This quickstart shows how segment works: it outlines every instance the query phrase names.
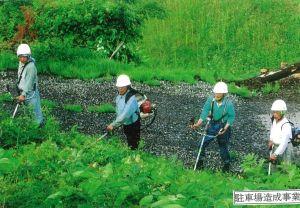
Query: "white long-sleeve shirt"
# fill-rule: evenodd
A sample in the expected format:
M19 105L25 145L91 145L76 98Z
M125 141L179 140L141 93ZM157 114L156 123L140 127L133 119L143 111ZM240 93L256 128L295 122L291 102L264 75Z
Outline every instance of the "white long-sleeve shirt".
M279 145L277 149L275 150L274 154L277 155L282 155L285 151L292 136L291 126L287 118L284 117L283 119L278 122L276 122L275 118L274 120L271 127L270 136L270 140L277 145Z

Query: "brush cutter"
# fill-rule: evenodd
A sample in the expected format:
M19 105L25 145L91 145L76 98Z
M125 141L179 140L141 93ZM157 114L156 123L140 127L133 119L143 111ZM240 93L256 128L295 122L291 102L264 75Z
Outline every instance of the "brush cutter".
M198 162L199 162L200 154L201 154L204 141L205 137L215 138L219 135L213 135L203 134L199 132L196 133L198 133L202 135L203 135L200 147L199 148L198 154L196 160L194 167L194 170L196 170Z
M194 167L194 170L196 170L198 162L199 162L200 154L201 154L204 141L205 137L216 138L219 134L219 133L216 135L211 135L207 134L197 131L195 132L203 136L201 142L198 153ZM204 129L204 131L205 133L207 129L211 120L208 116L207 121L207 122ZM190 124L194 124L195 120L193 116L190 120Z
M105 132L105 133L95 140L95 141L88 144L86 145L88 146L83 147L79 152L80 155L84 150L88 149L94 145L108 135L108 132Z
M108 132L106 132L102 135L97 139L95 139L97 140L89 145L88 146L88 147L92 146L101 140L108 135Z
M268 171L268 175L272 174L271 173L271 170L272 162L270 159L269 164ZM274 145L272 145L271 149L270 147L269 157L273 156L272 155L272 152Z
M20 95L16 92L12 91L9 85L7 83L6 88L8 93L13 97L17 97L17 95ZM20 105L21 104L22 104L21 102L17 102L17 104L15 108L13 113L12 118L14 118L17 112ZM35 93L30 97L25 99L25 101L26 101L32 98L33 96L34 98Z
M12 93L9 85L7 83L6 88L7 92L13 97L14 97L16 96L12 95L14 93ZM14 118L16 114L19 107L20 103L17 103L16 107L15 108L13 113L12 118Z
M14 118L16 114L19 107L20 103L17 103L17 104L15 108L13 113L12 118Z

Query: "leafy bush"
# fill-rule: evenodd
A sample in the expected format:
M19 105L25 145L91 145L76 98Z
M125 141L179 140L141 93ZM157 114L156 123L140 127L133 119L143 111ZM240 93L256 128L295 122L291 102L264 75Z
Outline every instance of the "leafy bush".
M115 54L115 58L127 62L133 61L139 62L135 45L141 37L141 27L144 19L148 18L151 13L156 13L156 16L164 11L159 5L154 3L145 5L141 3L126 3L126 1L110 1L106 0L96 1L91 0L81 1L60 1L56 0L51 2L39 0L20 2L18 4L8 1L3 2L0 11L0 18L4 24L0 31L0 37L3 37L1 41L11 42L13 44L23 41L32 42L34 39L43 44L55 39L60 41L55 41L56 45L52 49L49 44L48 48L44 47L44 51L53 51L47 55L59 53L63 51L60 47L57 51L58 46L66 40L70 43L67 47L62 49L67 50L73 46L78 46L90 48L96 50L106 57L110 56L120 43L124 43L120 50Z
M30 113L31 111L28 109L24 107L26 112L23 116L19 117L16 117L13 119L5 112L1 110L0 113L0 119L1 117L0 125L0 138L1 146L6 148L8 147L17 146L23 144L27 144L31 142L37 141L41 141L43 137L40 133L40 131L38 127L38 124L34 122Z
M284 190L299 187L300 183L299 169L295 166L282 167L278 172L268 176L261 160L254 155L247 156L243 165L245 173L238 175L224 175L220 173L213 173L204 171L196 172L184 168L181 162L174 159L165 159L161 157L157 157L141 151L131 151L115 137L99 141L95 138L80 134L74 129L69 132L61 132L57 127L57 123L50 117L42 131L45 140L39 144L34 143L21 145L16 148L5 149L0 148L0 204L5 207L138 207L219 207L232 207L232 190ZM4 129L5 135L12 135L16 139L14 128L18 128L15 122L20 122L19 118L14 120L8 125L9 115L0 110L0 121L1 142ZM24 120L22 135L35 137L35 131L28 120ZM6 130L7 125L11 128Z

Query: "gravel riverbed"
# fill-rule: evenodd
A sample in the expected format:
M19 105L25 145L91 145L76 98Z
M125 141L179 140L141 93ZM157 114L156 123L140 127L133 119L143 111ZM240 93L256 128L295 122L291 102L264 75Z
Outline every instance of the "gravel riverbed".
M154 123L148 128L142 131L141 137L144 141L144 151L148 152L155 155L171 157L175 156L184 163L186 167L192 168L196 158L199 145L201 140L201 136L187 127L190 119L193 116L198 117L207 97L212 95L212 86L206 83L200 81L195 84L173 84L166 82L161 82L161 86L149 86L137 83L133 83L133 87L140 90L145 93L158 108L158 113ZM66 79L45 75L39 75L39 88L42 99L48 99L56 102L60 105L52 112L57 119L61 123L63 130L69 130L72 126L77 125L79 131L91 135L100 135L107 124L113 120L115 116L113 113L91 113L86 110L88 106L106 103L110 103L114 104L114 99L116 95L115 80L106 81L101 79L97 80L84 81L75 79ZM236 119L232 131L232 135L230 143L230 150L233 157L232 166L232 171L241 171L240 165L243 157L250 153L254 153L262 157L266 157L268 153L266 146L268 138L270 123L270 108L274 100L279 98L286 100L288 107L288 112L287 117L296 124L300 124L300 113L299 79L287 85L285 90L276 94L266 95L262 95L249 99L243 98L235 95L229 94L234 103L236 111ZM222 166L217 143L214 141L210 145L206 153L205 167L214 170L218 170ZM11 84L15 81L16 71L1 72L0 94L4 92L6 84ZM64 110L61 106L65 104L78 104L83 106L83 112L77 113ZM124 139L122 132L118 130L117 134ZM297 153L300 158L300 149Z

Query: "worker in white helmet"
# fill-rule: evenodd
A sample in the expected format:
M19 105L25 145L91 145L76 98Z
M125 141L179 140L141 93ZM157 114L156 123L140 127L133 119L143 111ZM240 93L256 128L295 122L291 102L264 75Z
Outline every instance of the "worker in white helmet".
M43 123L43 113L42 115L40 96L38 89L38 83L37 70L35 65L35 61L31 56L31 51L30 47L26 44L20 44L17 49L17 55L19 60L18 75L17 84L17 88L19 92L19 96L17 98L18 102L23 103L24 103L33 107L36 122L41 126Z
M136 98L131 89L131 82L128 76L123 74L117 78L116 86L118 89L118 94L116 98L116 110L117 116L115 120L111 124L107 126L107 131L111 131L115 128L123 125L123 129L127 139L128 146L132 149L137 149L139 144L140 138L140 127L141 127L139 106Z
M274 150L269 159L274 162L279 160L279 158L286 163L292 163L293 147L291 143L292 134L292 130L291 125L287 118L285 116L287 109L286 103L283 100L279 99L275 101L274 101L271 108L272 114L273 114L271 120L272 120L272 124L270 132L270 136L268 144L268 146L270 150Z
M205 103L199 119L196 123L191 126L194 129L199 127L205 121L209 120L209 125L207 126L206 133L207 134L203 139L203 143L201 151L200 157L196 166L199 170L203 168L203 163L205 155L205 150L211 141L216 138L219 146L220 152L221 157L223 162L222 172L228 172L230 168L230 156L228 148L229 142L231 135L231 128L233 124L235 117L235 112L233 104L231 100L226 96L228 92L228 88L225 82L217 82L213 89L214 96L208 98Z

